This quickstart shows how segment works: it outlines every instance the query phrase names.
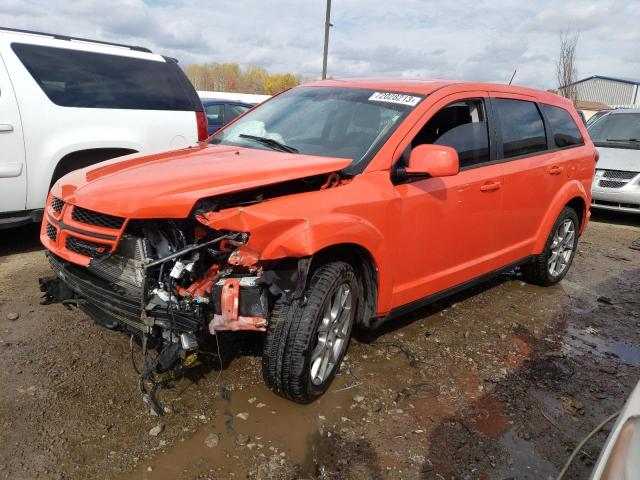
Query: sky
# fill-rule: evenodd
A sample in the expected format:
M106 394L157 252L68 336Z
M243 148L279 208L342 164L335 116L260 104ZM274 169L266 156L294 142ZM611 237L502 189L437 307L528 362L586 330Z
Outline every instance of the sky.
M543 89L556 87L555 66L562 31L579 32L577 55L578 78L599 75L640 78L640 1L514 0L387 0L383 1L333 0L332 5L328 74L334 77L381 76L388 77L439 78L500 82L508 82L515 68L517 73L513 83ZM183 66L193 63L220 62L259 65L271 73L288 72L307 78L320 78L321 71L326 0L235 0L0 0L0 26L57 33L149 47L155 52L177 58Z

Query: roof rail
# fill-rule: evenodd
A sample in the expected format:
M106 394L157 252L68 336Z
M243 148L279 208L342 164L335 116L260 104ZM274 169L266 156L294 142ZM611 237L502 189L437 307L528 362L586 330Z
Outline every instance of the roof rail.
M118 47L128 48L128 49L141 52L152 53L148 48L117 43L83 38L42 32L18 29L3 27L0 26L0 31L5 31L17 33L21 33L39 35L52 37L59 40L78 41L94 43Z

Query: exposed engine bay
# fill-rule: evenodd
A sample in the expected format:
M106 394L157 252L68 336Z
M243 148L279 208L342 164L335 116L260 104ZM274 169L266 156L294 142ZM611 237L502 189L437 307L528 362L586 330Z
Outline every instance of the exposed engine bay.
M130 220L114 252L86 251L91 260L86 268L75 265L49 252L48 257L56 276L39 279L46 303L61 303L81 309L101 325L111 329L128 331L141 341L143 356L139 385L146 402L160 416L163 411L152 395L159 383L157 375L169 372L176 372L195 363L203 336L226 330L266 331L270 310L278 299L285 301L303 288L298 279L305 277L304 267L309 265L308 259L287 259L261 263L259 253L247 248L249 233L211 230L193 219L171 220ZM88 241L85 249L96 248ZM157 353L153 358L150 352L152 347Z

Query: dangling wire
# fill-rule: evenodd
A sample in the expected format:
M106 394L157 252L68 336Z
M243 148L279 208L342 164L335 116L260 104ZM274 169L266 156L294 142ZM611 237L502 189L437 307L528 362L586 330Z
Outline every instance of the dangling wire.
M130 339L130 354L132 366L135 372L139 375L141 374L140 370L136 364L134 351L133 347L135 334L133 333L132 332Z

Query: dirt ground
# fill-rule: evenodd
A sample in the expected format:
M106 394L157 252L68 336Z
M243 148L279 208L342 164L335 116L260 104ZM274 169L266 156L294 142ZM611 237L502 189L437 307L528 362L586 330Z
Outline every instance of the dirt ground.
M555 476L575 445L602 420L622 406L640 376L640 252L628 248L640 235L640 217L595 213L567 278L559 285L546 289L525 284L513 273L402 318L379 331L355 336L344 365L327 395L310 405L300 406L278 398L263 385L260 372L260 338L257 334L220 336L221 370L213 341L202 363L158 395L168 414L160 418L149 414L138 394L128 336L100 328L77 311L39 304L38 277L50 273L33 228L0 232L0 479L103 479L350 478L457 479L543 479ZM586 479L608 434L607 429L587 444L565 478Z

